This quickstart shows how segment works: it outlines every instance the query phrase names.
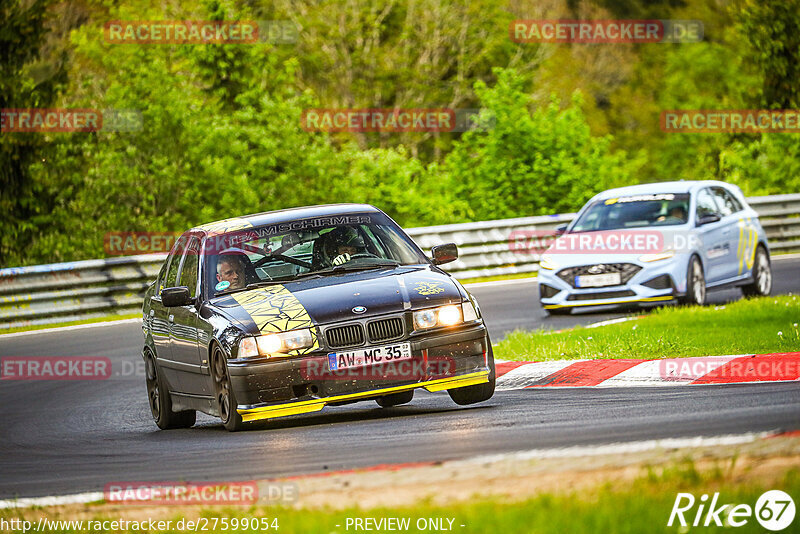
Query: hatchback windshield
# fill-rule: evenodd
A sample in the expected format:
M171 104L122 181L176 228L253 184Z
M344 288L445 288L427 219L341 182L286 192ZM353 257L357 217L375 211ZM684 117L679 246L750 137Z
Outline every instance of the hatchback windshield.
M418 250L399 230L393 222L381 214L370 213L352 215L320 217L244 229L208 237L205 242L205 280L213 295L240 289L248 286L290 281L311 276L334 274L344 271L389 268L403 265L427 263L427 259Z
M570 230L570 232L579 232L660 226L682 225L687 222L690 195L688 193L678 194L670 193L666 194L644 194L613 198L595 202L583 213Z

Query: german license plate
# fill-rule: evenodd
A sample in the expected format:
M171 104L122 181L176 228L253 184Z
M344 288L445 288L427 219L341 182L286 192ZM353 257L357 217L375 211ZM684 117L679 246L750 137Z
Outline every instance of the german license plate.
M621 285L621 277L620 273L605 273L607 274L591 275L584 275L576 276L575 280L576 282L576 287L597 287L617 285Z
M410 343L396 344L355 350L343 352L332 352L328 354L329 370L334 371L367 366L411 359L412 355Z

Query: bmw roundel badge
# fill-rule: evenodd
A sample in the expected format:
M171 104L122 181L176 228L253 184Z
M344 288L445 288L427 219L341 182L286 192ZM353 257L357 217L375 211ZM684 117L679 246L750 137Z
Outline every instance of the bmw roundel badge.
M365 312L366 312L367 308L363 306L357 306L352 308L352 312L357 314L361 314Z

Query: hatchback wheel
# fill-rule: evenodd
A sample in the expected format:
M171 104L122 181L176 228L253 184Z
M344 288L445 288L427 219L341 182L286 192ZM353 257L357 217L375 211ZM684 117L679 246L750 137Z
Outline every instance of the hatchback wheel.
M687 277L687 283L686 294L682 300L684 304L693 305L704 305L706 297L706 286L703 268L698 256L692 256L689 263Z
M741 287L742 291L745 296L765 296L771 294L772 284L772 274L770 261L766 251L763 246L759 245L757 249L752 271L753 275L753 283Z

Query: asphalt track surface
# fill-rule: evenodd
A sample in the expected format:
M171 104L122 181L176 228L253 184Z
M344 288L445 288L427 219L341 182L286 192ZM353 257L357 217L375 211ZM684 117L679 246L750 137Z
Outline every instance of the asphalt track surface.
M393 463L439 461L531 449L667 438L800 429L800 383L678 387L674 388L545 389L497 392L489 402L458 408L444 393L417 392L413 404L384 410L370 401L255 425L249 432L227 433L216 419L199 414L195 428L160 432L151 421L140 363L141 329L136 323L0 338L0 356L104 356L110 358L115 377L98 381L0 381L0 404L4 421L0 427L0 498L58 495L101 490L107 483L125 481L204 481L247 480L315 473ZM623 316L620 310L547 317L537 304L535 283L519 283L474 287L495 342L513 328L561 328ZM774 294L800 291L800 258L774 261ZM713 303L739 299L738 289L709 294Z

